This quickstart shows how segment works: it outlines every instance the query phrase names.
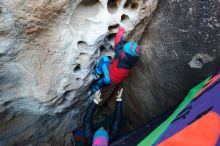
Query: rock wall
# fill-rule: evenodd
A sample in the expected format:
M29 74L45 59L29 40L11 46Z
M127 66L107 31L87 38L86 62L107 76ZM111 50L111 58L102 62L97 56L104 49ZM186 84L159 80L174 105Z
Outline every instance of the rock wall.
M157 4L157 0L140 1L136 0L52 0L0 0L0 101L0 145L61 145L65 144L65 138L71 130L81 124L81 117L88 99L85 97L88 87L91 82L91 72L93 68L102 54L114 56L113 52L98 49L102 46L106 44L108 40L112 44L117 28L121 25L125 27L126 31L125 37L131 34L136 25L140 23L145 18L149 18L155 9Z
M88 100L85 95L91 82L91 71L103 53L114 57L114 52L100 49L104 46L112 44L117 29L121 24L126 30L125 39L138 41L143 46L144 52L137 66L133 68L131 75L122 85L125 89L124 96L124 115L131 120L132 126L136 127L163 112L174 105L180 102L188 90L204 78L218 70L220 65L220 52L219 43L220 25L219 0L210 1L172 0L150 0L40 0L0 0L0 124L0 145L8 146L13 145L67 145L67 139L71 130L81 124L81 119ZM108 94L114 90L108 90Z
M160 0L157 9L154 14L150 24L144 32L140 41L144 48L144 52L139 63L132 71L131 76L123 83L124 89L125 87L124 114L132 121L133 126L137 126L158 115L180 102L191 88L210 75L216 73L220 68L220 46L219 42L220 38L220 3L218 0L206 1L200 0L196 1L186 0Z

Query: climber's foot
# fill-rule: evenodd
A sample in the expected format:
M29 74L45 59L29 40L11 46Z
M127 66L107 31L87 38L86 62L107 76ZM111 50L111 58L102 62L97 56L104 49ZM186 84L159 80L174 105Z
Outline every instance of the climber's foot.
M100 74L99 76L96 71L94 71L92 72L93 80L98 80L100 78Z

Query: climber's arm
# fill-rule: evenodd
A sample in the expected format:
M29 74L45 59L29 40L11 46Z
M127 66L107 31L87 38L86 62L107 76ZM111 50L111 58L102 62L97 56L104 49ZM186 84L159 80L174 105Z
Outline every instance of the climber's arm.
M93 100L89 105L84 116L83 126L84 130L85 138L86 136L86 140L90 145L92 141L93 132L92 131L92 124L93 126L92 119L93 115L95 110L96 110L97 105Z
M114 42L114 46L113 49L115 49L117 44L121 44L123 41L122 37L125 30L122 26L120 26L116 34Z
M92 127L93 125L92 121L93 115L97 107L97 106L101 100L100 98L101 94L102 93L98 92L95 99L91 102L89 103L88 107L84 116L83 126L86 139L89 144L90 142L91 144L93 135L92 131Z
M116 102L115 107L114 118L111 130L111 140L115 138L116 138L120 124L121 119L122 107L122 98L121 98L123 91L123 87L122 89L118 91L118 93L116 97Z

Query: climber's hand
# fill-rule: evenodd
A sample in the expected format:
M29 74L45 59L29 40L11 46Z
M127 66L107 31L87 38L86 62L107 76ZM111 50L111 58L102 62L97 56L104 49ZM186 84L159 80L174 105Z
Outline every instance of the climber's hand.
M121 96L122 98L123 88L121 88L118 92L117 96L116 97L116 101L122 101L122 100Z
M118 92L117 97L121 97L123 92L123 88L121 88Z
M104 99L101 99L101 91L100 90L95 93L95 97L94 102L96 102L98 104Z

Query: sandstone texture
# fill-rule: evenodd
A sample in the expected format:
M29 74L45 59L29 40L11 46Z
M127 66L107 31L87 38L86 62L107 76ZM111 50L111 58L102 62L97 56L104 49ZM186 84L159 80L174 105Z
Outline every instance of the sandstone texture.
M196 1L186 0L160 0L157 9L152 17L149 27L147 27L140 40L140 44L144 46L144 51L140 61L136 67L132 71L131 75L123 84L125 91L124 109L124 114L134 123L133 126L138 126L152 118L159 115L180 102L191 88L210 75L216 73L220 68L220 2L217 0L206 1L200 0Z
M135 27L145 19L149 18L157 6L157 0L73 0L0 0L0 101L0 144L5 146L10 145L66 145L65 138L71 130L81 124L81 118L88 100L85 96L92 79L91 72L102 54L114 56L114 51L99 50L101 46L113 43L114 36L120 24L126 28L125 38L131 34Z

